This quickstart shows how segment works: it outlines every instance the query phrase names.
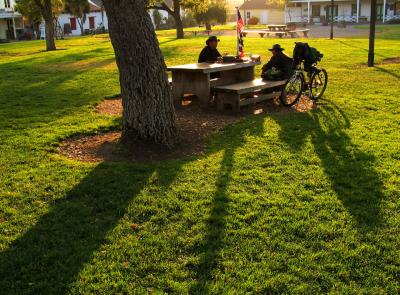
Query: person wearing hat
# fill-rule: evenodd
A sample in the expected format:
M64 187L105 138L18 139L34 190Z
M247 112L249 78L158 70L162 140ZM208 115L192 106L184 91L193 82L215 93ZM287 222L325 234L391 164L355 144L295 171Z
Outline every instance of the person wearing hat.
M268 50L272 52L272 56L269 62L264 65L262 69L262 73L261 77L265 80L277 80L286 79L290 77L292 70L293 59L283 53L284 49L278 43Z
M222 56L221 55L218 51L217 48L219 40L220 41L216 36L212 36L208 38L206 42L207 46L203 48L203 49L200 54L198 59L198 63L208 62L211 63L215 62L220 60Z

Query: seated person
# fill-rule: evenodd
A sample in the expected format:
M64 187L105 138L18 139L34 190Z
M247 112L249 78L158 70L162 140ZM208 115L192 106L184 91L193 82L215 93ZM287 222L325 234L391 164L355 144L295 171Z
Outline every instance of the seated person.
M269 51L271 51L273 55L268 63L264 65L262 69L262 73L261 77L265 80L279 80L288 79L292 72L293 59L289 57L283 53L284 49L279 44L275 44Z
M198 59L198 63L202 63L206 62L211 63L216 62L222 60L222 55L218 52L217 48L219 40L216 36L210 36L206 42L207 46L203 48L203 49L200 54Z

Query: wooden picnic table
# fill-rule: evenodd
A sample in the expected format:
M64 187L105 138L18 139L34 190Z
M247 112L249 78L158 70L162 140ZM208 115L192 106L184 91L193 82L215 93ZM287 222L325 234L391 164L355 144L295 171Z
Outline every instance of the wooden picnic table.
M250 81L254 79L254 68L261 63L260 62L246 61L247 62L231 63L202 63L181 65L168 67L167 69L172 72L172 87L174 100L181 100L185 94L192 94L197 96L202 104L208 104L210 100L211 89L212 87L226 85L241 82ZM212 79L209 77L214 73L219 73L219 77Z
M272 31L286 31L287 27L286 25L275 25L271 24L273 25L267 25L267 28Z

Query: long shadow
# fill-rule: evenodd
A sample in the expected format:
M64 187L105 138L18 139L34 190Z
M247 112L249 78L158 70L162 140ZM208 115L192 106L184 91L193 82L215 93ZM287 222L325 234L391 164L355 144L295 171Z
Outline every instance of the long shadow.
M347 209L354 219L359 230L364 231L370 231L380 226L382 219L380 212L380 204L383 198L383 184L378 174L375 170L376 160L374 156L359 149L352 141L351 137L347 134L346 129L350 126L350 122L343 111L330 101L324 107L306 114L297 114L291 118L285 116L277 115L272 117L281 125L281 132L280 137L295 151L299 150L304 144L306 139L310 137L316 153L320 159L325 173L328 177L332 187L343 204Z
M200 256L200 261L195 270L195 278L196 282L190 288L190 294L209 294L210 285L214 279L214 273L219 267L221 259L219 255L220 251L224 246L224 238L229 205L229 196L227 191L231 180L231 176L233 169L233 164L235 151L243 144L245 140L244 135L247 134L255 136L263 133L264 122L264 118L259 117L248 121L239 134L234 134L230 144L225 147L223 156L215 185L216 189L213 198L211 211L209 217L206 222L207 229L207 233L204 238L204 243L199 247L192 249L193 252Z
M396 79L400 79L400 75L397 73L390 71L389 70L382 67L376 66L375 65L375 69L377 69L377 70L389 75L395 78Z
M353 48L362 50L368 53L368 48L366 48L354 45L354 41L345 41L339 40L339 44L340 43L346 46ZM383 57L384 58L385 56L375 52L375 56Z
M13 243L11 248L0 254L0 293L7 294L63 294L68 292L68 285L76 280L79 273L86 263L90 262L95 251L104 243L107 233L113 229L125 213L129 204L138 195L150 176L157 169L149 167L100 164L64 197L54 202L50 207L49 212L40 218L37 223ZM166 185L175 179L175 170L168 169L168 176L160 181ZM167 173L159 173L161 178Z

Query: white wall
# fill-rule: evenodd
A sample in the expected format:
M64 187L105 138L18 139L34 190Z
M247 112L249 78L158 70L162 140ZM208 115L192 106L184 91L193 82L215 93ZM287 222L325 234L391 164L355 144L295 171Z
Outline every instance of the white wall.
M347 22L351 20L351 11L352 3L357 3L352 1L335 1L335 5L338 5L338 16L339 20L344 18ZM307 11L308 3L302 3L302 8L296 7L298 8L292 7L290 8L291 12L292 22L301 22L301 20L307 17ZM361 12L360 17L367 17L369 20L370 14L370 1L360 1L360 8ZM311 1L310 10L310 17L312 17L312 5L319 4L321 7L320 15L325 16L326 14L325 7L331 4L328 2L323 2ZM312 19L316 22L320 21L316 18ZM287 20L289 21L289 17L286 11Z
M86 20L84 24L84 30L86 29L90 29L89 24L89 17L95 17L95 24L94 29L100 28L102 20L101 12L91 12L87 14ZM73 16L69 14L64 13L59 16L58 19L59 22L62 30L64 29L64 24L70 24L70 19L74 17ZM71 35L74 36L81 35L81 31L78 20L77 18L76 21L77 25L76 30L73 30ZM103 24L108 31L108 21L106 13L104 11L104 24Z

